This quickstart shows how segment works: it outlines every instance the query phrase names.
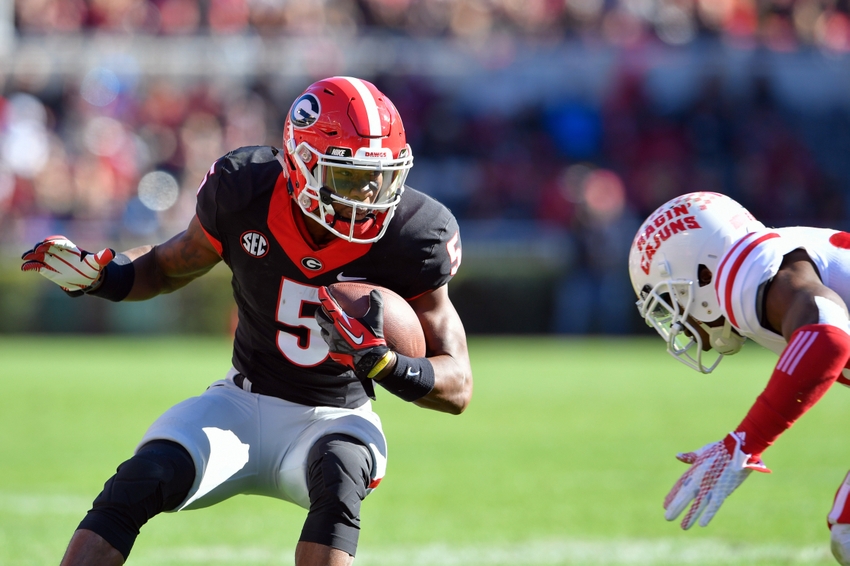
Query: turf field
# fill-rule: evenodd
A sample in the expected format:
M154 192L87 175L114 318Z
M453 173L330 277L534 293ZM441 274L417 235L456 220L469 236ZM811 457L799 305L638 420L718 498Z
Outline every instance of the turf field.
M773 475L754 474L724 505L710 526L685 532L663 519L662 498L685 467L673 455L720 438L737 424L765 382L776 357L751 344L710 376L701 376L666 356L658 339L586 340L475 338L470 343L476 382L474 399L466 414L456 417L419 409L378 390L377 411L381 414L390 446L389 475L365 503L358 565L733 565L832 564L824 518L850 461L844 430L850 425L850 392L838 385L765 455ZM0 565L56 565L71 533L106 479L129 453L148 424L171 404L201 391L228 368L230 354L227 340L199 338L0 337L0 431ZM159 516L145 527L127 564L153 566L202 564L256 565L289 564L305 512L289 504L256 497L237 497L213 508Z

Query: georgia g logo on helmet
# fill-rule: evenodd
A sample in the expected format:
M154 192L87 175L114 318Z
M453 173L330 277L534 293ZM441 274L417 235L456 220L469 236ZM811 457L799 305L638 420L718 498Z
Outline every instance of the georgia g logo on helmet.
M290 120L294 128L306 128L316 123L321 113L321 106L317 97L310 93L306 93L301 96L292 106L290 113Z

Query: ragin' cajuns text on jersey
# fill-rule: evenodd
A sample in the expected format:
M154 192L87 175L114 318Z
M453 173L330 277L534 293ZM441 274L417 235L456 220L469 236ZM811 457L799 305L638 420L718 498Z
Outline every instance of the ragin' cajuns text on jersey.
M764 311L764 297L767 286L778 271L785 255L797 249L804 249L813 262L824 285L836 292L846 303L850 305L850 234L828 229L805 227L789 227L752 232L737 241L724 254L719 263L718 272L713 279L722 313L743 337L749 338L780 355L787 345L784 337L766 323Z
M232 271L232 285L239 316L234 342L233 365L261 391L297 403L313 406L356 407L368 400L365 391L353 372L331 360L314 315L318 305L318 287L339 281L362 280L386 287L409 300L446 284L457 271L462 254L457 222L446 207L420 192L406 188L385 236L371 244L356 244L339 238L318 249L307 235L303 224L308 221L289 195L281 167L268 146L239 148L215 162L198 190L197 215L206 234Z

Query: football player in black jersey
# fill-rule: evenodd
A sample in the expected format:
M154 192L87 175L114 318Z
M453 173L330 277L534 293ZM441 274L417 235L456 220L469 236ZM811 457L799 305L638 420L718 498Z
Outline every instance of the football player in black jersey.
M105 485L71 539L61 565L123 565L143 524L158 512L206 507L243 492L284 499L309 509L294 556L297 566L351 564L358 542L361 500L380 483L386 468L386 443L379 418L372 410L373 384L424 408L455 414L463 413L472 395L472 376L464 329L446 288L461 263L461 246L456 219L442 204L404 185L413 157L398 113L391 101L369 82L349 77L333 77L314 83L291 105L281 147L245 147L229 153L214 163L198 189L197 210L186 230L160 245L139 247L119 254L108 248L92 255L62 236L51 236L23 255L23 271L38 271L73 296L90 295L114 301L143 300L179 289L223 260L232 271L232 286L238 314L231 369L206 391L171 408L150 426L131 457ZM373 294L370 312L361 319L348 319L326 291L329 284L346 280L363 280L392 289L409 301L422 323L427 345L427 357L413 358L389 350L381 332L382 300ZM357 340L346 339L342 331L357 326Z

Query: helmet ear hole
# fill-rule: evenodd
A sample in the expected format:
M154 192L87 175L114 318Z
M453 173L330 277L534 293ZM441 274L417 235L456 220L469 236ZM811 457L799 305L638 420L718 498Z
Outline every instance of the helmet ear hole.
M699 287L703 287L712 283L713 275L711 271L707 266L703 264L699 264L697 272L698 274L698 283Z

